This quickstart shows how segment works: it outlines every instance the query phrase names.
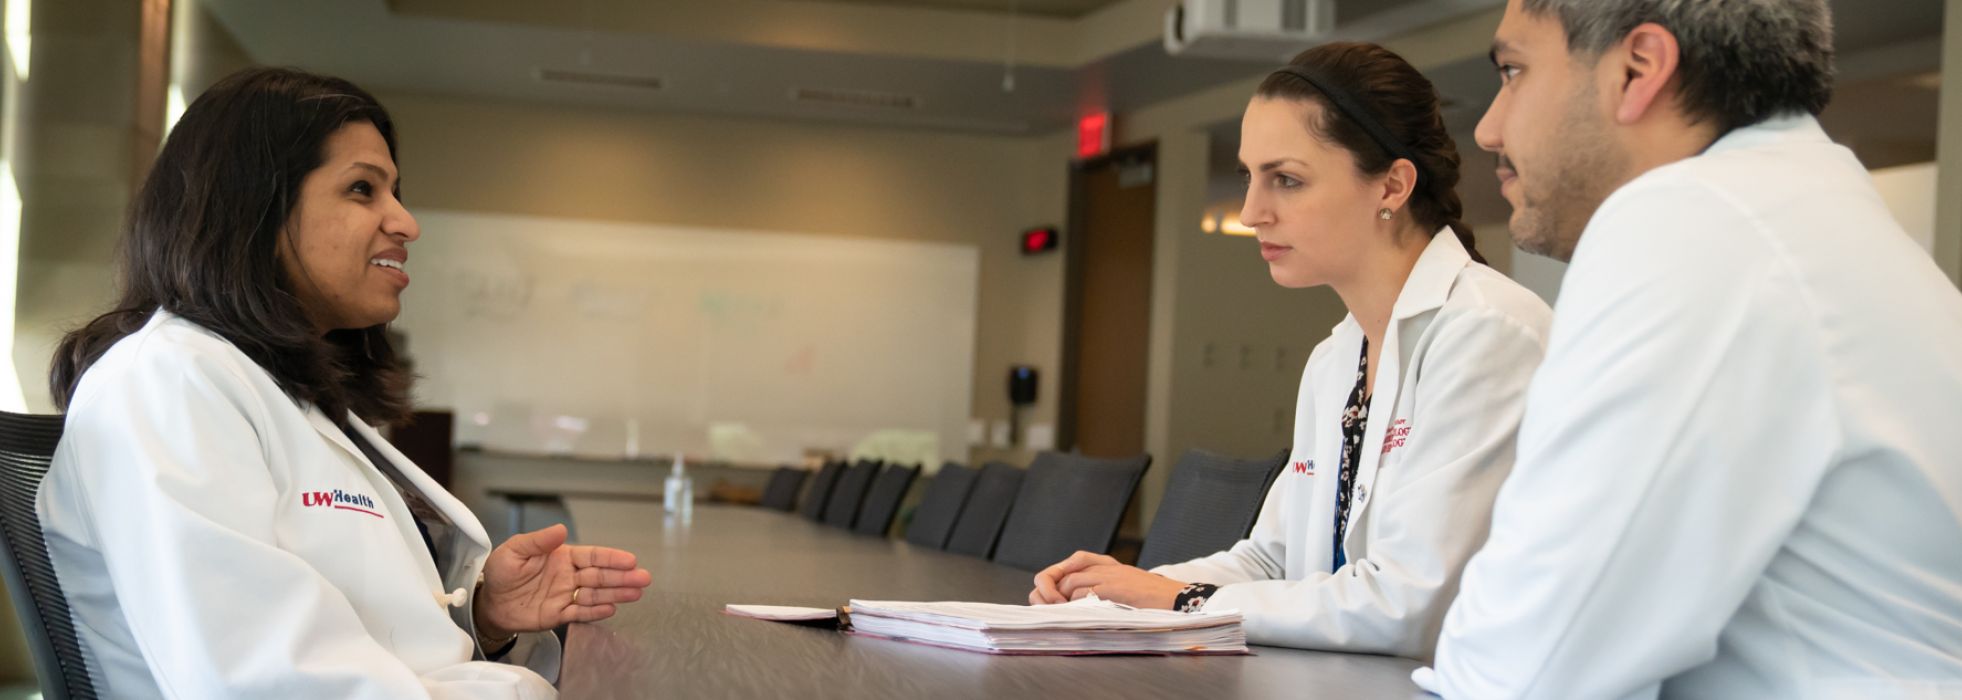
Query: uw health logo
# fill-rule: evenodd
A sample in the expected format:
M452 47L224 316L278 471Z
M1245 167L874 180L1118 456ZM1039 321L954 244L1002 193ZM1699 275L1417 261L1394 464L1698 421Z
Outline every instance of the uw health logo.
M1294 472L1306 476L1313 476L1315 472L1314 460L1306 460L1304 461L1297 461L1292 463L1291 467Z
M379 518L386 517L375 510L376 506L373 500L364 495L344 492L336 489L330 492L322 491L303 492L301 501L304 507L326 507L363 513Z

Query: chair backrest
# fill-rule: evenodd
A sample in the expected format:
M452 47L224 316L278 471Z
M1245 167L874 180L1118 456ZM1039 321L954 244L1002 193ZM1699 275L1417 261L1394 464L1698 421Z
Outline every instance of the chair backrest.
M1186 452L1176 464L1139 556L1138 567L1147 569L1166 564L1180 563L1225 550L1249 534L1265 500L1268 489L1282 469L1288 454L1285 450L1265 459L1240 460L1197 449Z
M1039 570L1059 561L1078 550L1107 553L1115 539L1123 517L1150 462L1150 455L1119 459L1103 459L1053 452L1038 453L1023 481L993 557L996 562L1028 570Z
M921 470L921 465L904 466L895 464L888 467L877 476L866 496L857 520L853 527L854 531L861 534L882 536L886 534L908 490Z
M947 540L946 551L986 558L993 553L997 539L1015 501L1025 476L1024 470L998 462L984 464Z
M26 637L44 696L52 700L96 698L62 589L51 562L37 515L36 496L64 427L62 416L24 415L0 412L0 529L5 531L0 540L0 569Z
M823 521L827 525L848 529L853 526L867 492L879 470L881 464L877 461L861 460L845 470L838 480L824 514Z
M809 472L799 468L784 466L775 470L759 503L761 507L783 511L790 511L794 509L797 495Z
M801 515L810 520L818 521L822 519L839 476L844 469L844 463L827 461L811 480L811 485L806 491L800 509Z
M948 461L929 481L908 529L906 539L913 545L941 549L946 548L950 536L981 470Z

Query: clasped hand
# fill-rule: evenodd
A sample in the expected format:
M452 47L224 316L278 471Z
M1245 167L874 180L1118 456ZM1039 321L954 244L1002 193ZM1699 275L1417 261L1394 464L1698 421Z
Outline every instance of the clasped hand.
M1093 593L1100 598L1139 608L1172 609L1179 593L1187 584L1122 563L1107 555L1079 551L1066 559L1039 572L1034 578L1035 586L1028 597L1031 605L1061 603L1082 598Z

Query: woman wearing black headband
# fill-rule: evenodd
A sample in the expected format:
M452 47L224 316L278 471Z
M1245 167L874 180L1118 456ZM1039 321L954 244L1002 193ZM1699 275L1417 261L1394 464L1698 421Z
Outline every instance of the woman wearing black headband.
M1551 312L1534 294L1481 263L1455 191L1461 160L1440 116L1439 99L1431 83L1398 55L1372 44L1338 43L1307 50L1261 83L1243 118L1240 158L1249 181L1241 222L1255 230L1271 276L1286 288L1331 286L1351 313L1313 352L1302 379L1293 450L1282 473L1272 485L1251 537L1216 555L1147 572L1083 552L1038 574L1031 603L1058 602L1090 594L1139 606L1241 610L1250 641L1263 644L1428 657L1462 568L1484 539L1493 499L1510 469L1528 382L1543 353Z

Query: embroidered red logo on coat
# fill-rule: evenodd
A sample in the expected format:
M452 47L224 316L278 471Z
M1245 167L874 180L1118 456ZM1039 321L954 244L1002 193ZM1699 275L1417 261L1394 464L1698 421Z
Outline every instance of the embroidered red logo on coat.
M1314 476L1314 464L1313 460L1307 460L1305 461L1297 461L1292 463L1291 468L1295 473L1307 476Z
M1381 455L1386 456L1393 450L1404 446L1410 431L1407 419L1396 419L1386 431Z
M376 506L373 500L364 495L344 492L336 489L330 492L322 491L310 491L302 493L301 503L305 507L323 507L358 512L385 519L384 515L376 511Z

